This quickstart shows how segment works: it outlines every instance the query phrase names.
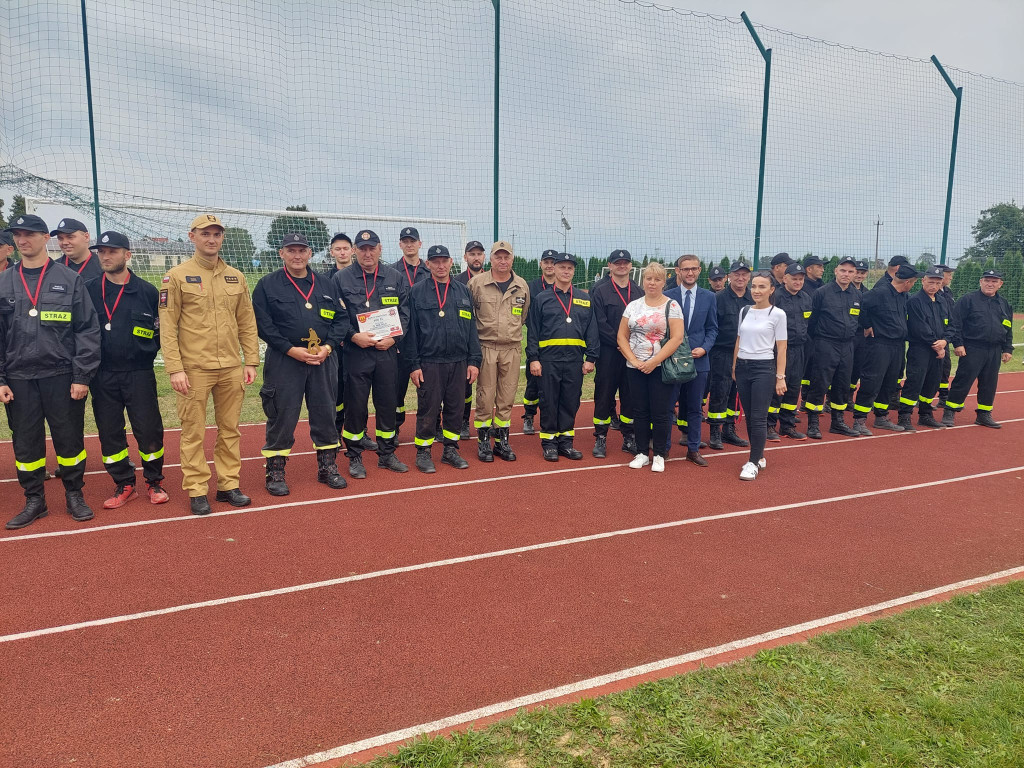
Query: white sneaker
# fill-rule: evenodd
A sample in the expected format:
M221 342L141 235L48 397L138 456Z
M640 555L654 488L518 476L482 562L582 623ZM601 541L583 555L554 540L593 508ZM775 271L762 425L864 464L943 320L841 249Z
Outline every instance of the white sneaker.
M648 456L643 454L637 454L634 458L629 464L630 468L638 469L647 466L650 462Z
M767 461L766 463L766 458L762 457L758 462L759 471L760 470L764 470L766 467Z
M742 480L750 481L756 479L759 471L758 465L748 462L743 465L739 478Z
M653 458L652 469L653 472L664 472L665 464L664 457L660 456L656 456Z

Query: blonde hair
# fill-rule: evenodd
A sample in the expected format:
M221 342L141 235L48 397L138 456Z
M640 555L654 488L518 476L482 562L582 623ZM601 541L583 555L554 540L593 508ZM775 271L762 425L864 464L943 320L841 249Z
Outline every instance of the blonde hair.
M649 276L657 277L664 281L667 279L667 271L663 265L657 262L651 262L644 268L642 280Z

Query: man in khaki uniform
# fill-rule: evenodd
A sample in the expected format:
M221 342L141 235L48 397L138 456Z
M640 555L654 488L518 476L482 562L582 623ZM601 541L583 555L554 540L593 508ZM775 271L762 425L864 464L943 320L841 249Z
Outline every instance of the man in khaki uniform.
M207 214L194 218L188 237L196 247L193 257L172 269L163 277L159 302L161 345L165 367L177 396L177 409L181 423L180 458L183 476L182 487L189 495L192 514L205 515L211 511L207 496L210 473L203 447L207 403L212 393L218 433L214 453L217 481L216 500L242 508L252 501L239 490L240 461L240 434L238 426L245 387L255 380L259 354L257 326L245 276L218 257L224 241L224 228L218 216Z
M506 461L515 461L516 457L508 442L511 412L519 381L522 352L522 334L530 304L530 290L525 280L512 272L513 248L507 241L497 241L491 248L490 271L479 274L468 282L473 301L482 356L479 377L477 381L475 426L478 432L478 458L484 462L493 462L494 453ZM491 444L492 431L495 438L493 448Z

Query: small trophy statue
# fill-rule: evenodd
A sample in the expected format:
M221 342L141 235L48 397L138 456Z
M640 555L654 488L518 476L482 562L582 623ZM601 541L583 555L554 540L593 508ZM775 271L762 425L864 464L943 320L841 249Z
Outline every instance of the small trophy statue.
M315 355L319 354L321 340L313 328L309 328L309 336L301 339L303 341L308 342L307 347L308 354Z

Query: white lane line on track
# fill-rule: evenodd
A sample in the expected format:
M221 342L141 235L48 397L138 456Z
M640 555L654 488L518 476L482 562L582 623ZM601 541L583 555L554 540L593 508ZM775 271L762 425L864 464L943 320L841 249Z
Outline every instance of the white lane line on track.
M87 628L116 624L188 611L291 594L395 575L433 569L590 542L717 521L822 505L905 492L957 482L962 482L1020 472L1024 472L1024 465L1008 468L913 484L843 495L673 521L599 533L405 566L246 594L214 599L147 611L0 636L0 643L4 643L69 632Z
M200 517L191 514L165 518L158 518L56 531L0 537L0 545L11 542L45 538L61 537L174 522L187 522L273 510L353 501L377 497L524 479L579 472L597 471L627 467L629 462L579 466L502 476L498 476L377 491L227 510ZM804 449L845 444L849 441L861 441L896 438L907 438L917 435L936 434L953 429L985 429L973 424L967 424L941 430L926 430L909 434L903 433L885 432L871 436L825 441L808 440L781 445L768 445L765 452L795 449ZM708 460L738 455L748 455L748 449L703 453ZM1005 420L1001 424L1024 422L1024 417ZM684 457L668 458L667 462L685 462Z
M440 719L354 742L333 749L278 763L267 768L308 768L322 762L398 743L421 735L445 730L478 720L533 705L665 670L792 637L877 613L957 591L1024 574L1024 565L988 575L962 581L760 634L712 647L591 678L508 700Z

